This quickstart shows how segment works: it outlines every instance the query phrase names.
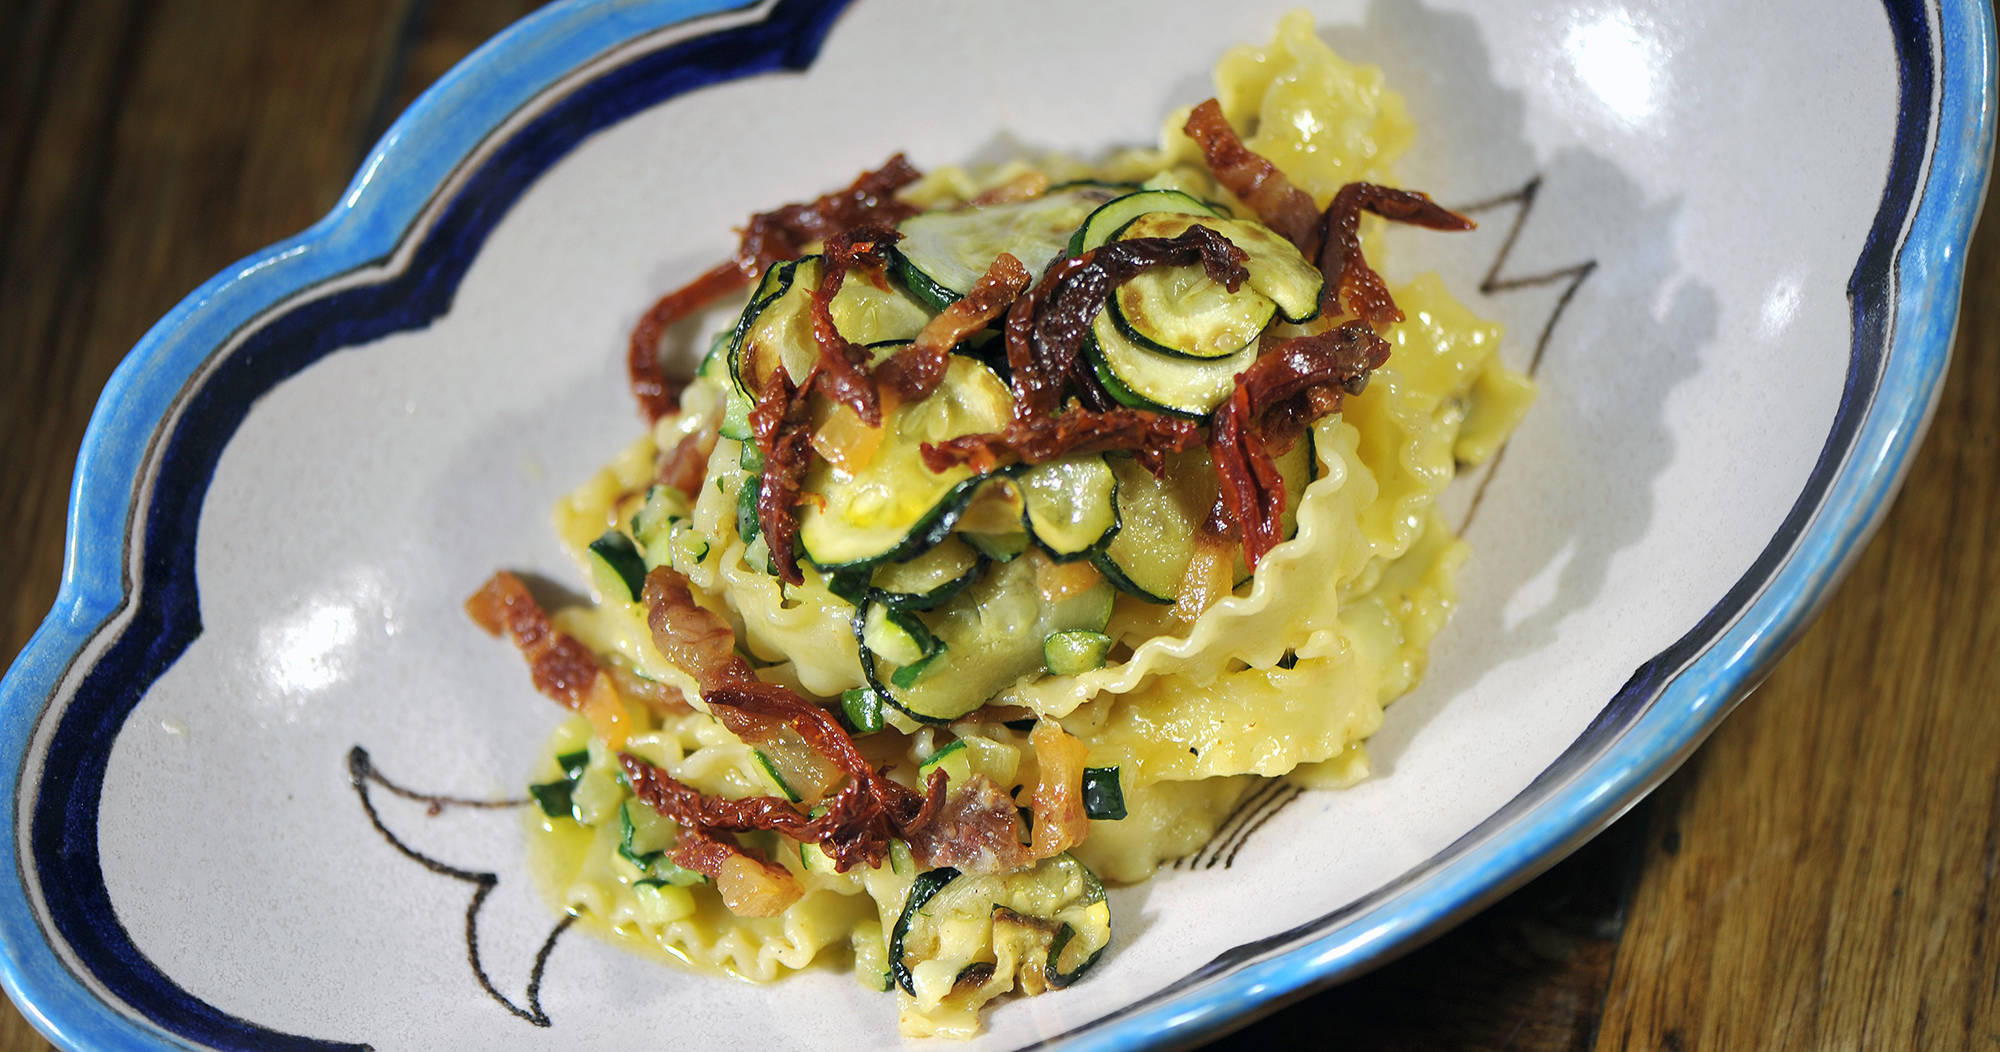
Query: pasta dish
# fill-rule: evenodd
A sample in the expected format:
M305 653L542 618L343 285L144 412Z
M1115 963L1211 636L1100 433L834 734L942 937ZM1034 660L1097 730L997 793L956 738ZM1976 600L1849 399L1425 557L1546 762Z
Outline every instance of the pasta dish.
M1384 705L1411 688L1454 601L1454 575L1467 554L1435 507L1457 467L1489 456L1527 408L1530 384L1497 360L1498 328L1471 315L1433 275L1392 287L1373 266L1384 221L1453 232L1472 224L1419 193L1391 188L1390 164L1414 133L1377 71L1341 60L1295 12L1267 46L1233 49L1217 68L1217 96L1172 117L1160 146L1089 163L1059 157L921 174L900 155L832 194L751 217L735 257L660 300L633 331L629 368L649 430L557 508L557 530L592 578L593 603L547 612L514 575L498 573L467 602L474 620L521 649L536 687L570 710L533 771L531 848L558 903L606 938L755 981L829 960L897 1001L905 1035L969 1036L995 998L1060 989L1084 978L1115 937L1107 886L1137 882L1204 845L1235 802L1269 778L1329 789L1361 780ZM740 313L710 340L695 376L670 379L659 363L672 324L747 290Z

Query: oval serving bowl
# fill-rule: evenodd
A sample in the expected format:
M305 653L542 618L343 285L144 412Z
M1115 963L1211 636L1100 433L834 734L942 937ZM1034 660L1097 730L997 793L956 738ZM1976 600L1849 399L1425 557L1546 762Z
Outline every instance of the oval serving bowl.
M327 220L208 282L149 332L106 387L79 459L62 596L4 681L0 743L18 776L0 917L7 989L35 1023L66 1047L628 1047L634 1035L845 1048L894 1040L894 1007L827 969L757 988L641 960L562 928L532 892L514 806L519 780L555 717L508 656L466 623L458 601L498 566L570 580L545 509L637 433L619 369L623 333L639 308L730 251L732 220L833 187L899 148L925 167L1052 149L1091 155L1152 140L1167 110L1199 99L1222 46L1265 40L1286 2L1188 6L1171 20L1147 4L634 1L557 4L480 49L399 119ZM1347 57L1381 65L1419 126L1401 181L1477 213L1477 234L1390 242L1391 275L1436 268L1475 310L1509 325L1511 359L1541 381L1541 401L1494 466L1456 484L1451 512L1477 551L1426 678L1371 740L1376 776L1351 791L1254 797L1204 852L1117 896L1114 950L1082 988L1001 1006L979 1046L1115 1047L1193 1041L1299 992L1376 966L1526 880L1609 822L1679 764L1784 651L1884 511L1944 376L1968 237L1991 155L1992 13L1980 2L1694 3L1375 2L1314 4L1322 32ZM1100 63L1090 42L1115 37L1147 62Z

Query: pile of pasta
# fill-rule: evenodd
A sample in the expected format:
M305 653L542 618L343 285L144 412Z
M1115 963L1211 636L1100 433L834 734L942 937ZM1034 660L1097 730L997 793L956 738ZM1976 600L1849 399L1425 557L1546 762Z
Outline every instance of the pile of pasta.
M1021 871L1033 879L926 868L898 839L872 864L852 864L774 831L741 832L736 843L795 881L795 897L769 911L734 909L714 879L674 862L675 828L642 800L633 772L644 765L718 800L795 796L763 747L744 740L703 703L704 676L663 654L641 592L602 586L593 604L554 612L551 631L583 645L610 686L574 687L578 715L558 727L536 769L531 851L552 898L608 939L759 982L819 961L851 962L862 986L895 992L908 1036L965 1036L977 1032L981 1008L1008 991L1040 992L1075 980L1110 940L1110 907L1101 882L1132 883L1203 847L1234 804L1264 779L1286 778L1314 788L1343 787L1368 775L1366 744L1387 704L1419 681L1429 646L1454 606L1454 576L1468 552L1439 515L1438 497L1460 466L1489 458L1528 407L1530 383L1498 360L1499 328L1474 316L1432 275L1392 289L1404 319L1381 330L1391 353L1337 411L1309 424L1313 479L1296 500L1294 531L1264 554L1248 580L1192 609L1118 593L1103 631L1111 646L1100 663L1063 674L1040 669L1007 685L971 714L930 724L883 706L880 727L850 728L868 761L920 797L948 751L964 754L951 778L980 774L1028 811L1047 760L1037 746L1056 730L1079 743L1091 771L1113 771L1121 816L1091 819L1084 837ZM756 459L753 443L715 439L667 556L694 603L728 628L756 676L842 712L841 698L871 689L856 638L856 604L811 567L794 583L775 573L762 534L746 538L746 463ZM1232 49L1216 69L1217 100L1243 141L1324 208L1344 184L1384 181L1413 134L1404 106L1375 69L1343 61L1296 12L1266 46ZM1082 180L1170 189L1251 215L1211 174L1181 112L1168 120L1161 148L1124 152L1098 164L1050 157L983 170L937 169L898 191L915 210L952 209L1028 179L1047 186ZM713 436L733 392L705 372L649 432L557 507L557 532L587 568L605 531L629 531L659 481L662 460L694 436ZM1364 227L1364 244L1379 258L1378 234Z

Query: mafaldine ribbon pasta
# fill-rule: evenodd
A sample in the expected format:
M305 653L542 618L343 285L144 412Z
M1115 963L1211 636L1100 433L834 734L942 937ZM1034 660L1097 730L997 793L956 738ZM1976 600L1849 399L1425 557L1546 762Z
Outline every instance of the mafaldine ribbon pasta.
M1499 328L1472 315L1433 274L1388 289L1374 269L1384 220L1431 227L1442 244L1470 222L1391 182L1390 164L1415 133L1378 71L1341 60L1295 12L1266 47L1232 49L1216 69L1216 99L1171 116L1159 150L1127 151L1096 165L1059 157L920 174L899 156L842 191L752 217L738 257L662 300L635 332L631 369L652 430L560 503L555 525L595 586L592 604L545 613L518 579L500 573L467 603L476 621L520 646L538 688L571 710L532 771L532 857L553 899L603 938L758 982L825 960L850 964L863 988L895 997L905 1035L970 1036L989 1002L1079 983L1116 939L1106 884L1130 884L1203 847L1235 802L1270 778L1330 789L1361 780L1384 706L1418 682L1467 553L1436 506L1459 466L1491 456L1528 407L1531 385L1498 360ZM747 288L745 304L684 386L659 375L659 337L669 321Z

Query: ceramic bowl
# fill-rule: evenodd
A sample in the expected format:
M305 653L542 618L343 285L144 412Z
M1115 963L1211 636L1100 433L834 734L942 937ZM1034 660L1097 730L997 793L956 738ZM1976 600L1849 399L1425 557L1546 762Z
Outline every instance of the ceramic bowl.
M6 987L36 1024L65 1047L629 1048L635 1040L852 1048L894 1041L893 1005L822 969L765 988L694 975L553 928L524 871L518 810L452 804L513 798L556 712L526 689L518 664L467 624L458 602L496 566L569 578L545 509L637 431L621 378L621 340L640 307L727 253L738 217L836 185L900 148L921 166L999 158L1029 148L1089 153L1152 141L1166 111L1206 96L1208 70L1227 43L1265 40L1287 0L1160 7L1155 3L629 0L560 3L503 34L446 77L395 125L325 221L208 282L149 332L108 384L80 456L61 599L5 679L0 744L17 779L0 904ZM1396 269L1436 268L1478 311L1508 324L1512 360L1537 374L1542 396L1489 477L1459 485L1452 509L1476 552L1427 677L1372 740L1376 777L1352 790L1255 797L1210 849L1117 896L1119 936L1087 987L999 1007L980 1045L1097 1047L1194 1040L1294 994L1377 965L1518 885L1604 826L1674 768L1757 681L1809 618L1882 513L1916 445L1944 374L1967 244L1992 148L1993 15L1978 1L1328 0L1314 14L1337 50L1383 67L1420 127L1402 181L1478 211L1480 233L1393 243Z

